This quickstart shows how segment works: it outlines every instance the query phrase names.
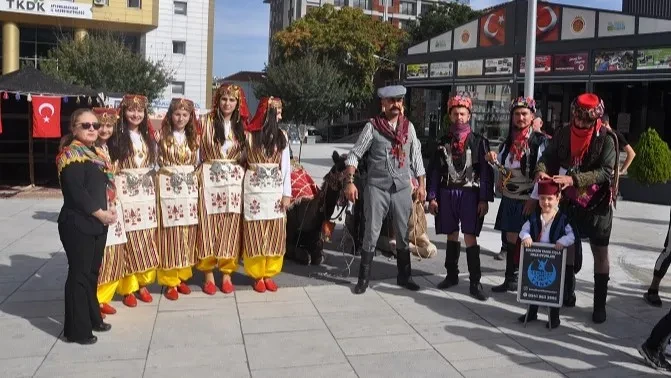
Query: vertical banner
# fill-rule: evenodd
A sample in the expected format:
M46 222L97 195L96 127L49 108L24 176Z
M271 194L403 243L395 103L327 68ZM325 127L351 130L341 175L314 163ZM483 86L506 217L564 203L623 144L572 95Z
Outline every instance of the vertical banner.
M32 96L33 124L33 128L32 132L34 138L57 138L61 137L61 128L60 124L61 112L61 97L43 96Z

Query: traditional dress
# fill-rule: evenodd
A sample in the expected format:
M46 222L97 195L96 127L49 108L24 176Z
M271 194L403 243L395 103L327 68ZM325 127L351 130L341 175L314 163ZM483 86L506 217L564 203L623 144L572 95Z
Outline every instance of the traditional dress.
M460 226L463 234L468 235L479 236L485 218L478 215L478 207L480 202L493 202L493 171L485 161L485 154L489 152L488 140L478 133L472 132L469 124L452 124L449 134L439 140L439 145L430 162L428 179L428 201L436 200L438 207L438 212L435 218L437 233L449 235L459 231ZM481 286L480 246L476 244L466 248L467 262L469 273L471 295L480 300L487 300ZM446 246L446 254L445 267L448 275L437 287L441 289L446 289L458 284L458 262L460 255L460 242L448 240ZM472 101L469 97L455 96L448 101L448 112L455 107L466 108L470 113L472 106Z
M168 299L175 300L178 296L177 291L188 295L190 291L184 282L192 277L192 267L196 261L196 255L199 193L198 188L198 180L195 168L198 162L198 148L189 144L185 130L180 131L173 131L171 135L164 135L159 145L158 163L160 167L158 174L158 180L160 211L160 230L158 239L159 255L160 259L157 279L159 284L168 288L165 294ZM193 110L193 103L188 100L176 99L169 105L173 109L179 109L183 100L193 118L191 122L196 122ZM172 128L164 126L164 134ZM165 118L163 123L171 121Z
M132 154L118 161L119 171L115 178L116 185L123 209L123 214L127 236L125 260L125 276L121 281L117 292L125 296L124 303L133 307L135 301L132 294L140 289L154 282L156 278L156 269L159 265L159 257L157 245L157 237L158 217L154 174L155 162L151 161L149 149L154 147L147 144L139 131L126 130L130 135L132 146ZM142 96L125 96L121 105L121 111L132 104L146 109L146 99ZM151 301L151 297L148 292L140 292L140 299L144 301Z

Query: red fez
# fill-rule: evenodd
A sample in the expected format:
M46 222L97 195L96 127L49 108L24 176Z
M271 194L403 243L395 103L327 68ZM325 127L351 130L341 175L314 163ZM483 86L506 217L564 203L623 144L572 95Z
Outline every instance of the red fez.
M576 118L593 121L602 117L605 111L605 107L603 101L596 95L592 93L585 93L578 96L571 105L571 112L573 117Z
M579 95L577 98L577 105L582 108L586 109L590 109L594 108L599 105L600 101L599 97L596 95L592 93L586 93Z
M558 184L551 180L543 180L538 182L538 194L541 195L555 195L560 193L561 192L559 184Z

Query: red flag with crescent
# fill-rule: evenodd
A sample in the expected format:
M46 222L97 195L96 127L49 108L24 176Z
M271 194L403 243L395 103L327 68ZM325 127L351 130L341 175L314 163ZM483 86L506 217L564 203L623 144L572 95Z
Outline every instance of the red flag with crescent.
M45 96L32 96L33 122L33 138L61 138L61 127L60 123L61 113L61 97Z
M561 7L546 3L539 3L537 7L537 28L536 33L538 42L551 42L559 40L559 26L561 23Z
M501 9L494 10L490 13L483 16L480 20L480 46L484 47L504 45L506 40L505 35L506 8L499 8Z

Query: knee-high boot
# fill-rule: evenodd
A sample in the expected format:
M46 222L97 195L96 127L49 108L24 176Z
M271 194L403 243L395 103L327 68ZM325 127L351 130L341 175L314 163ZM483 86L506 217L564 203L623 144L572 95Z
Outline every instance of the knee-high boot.
M575 307L576 302L576 298L575 291L576 281L574 269L574 265L566 265L565 270L566 270L565 274L564 293L563 305L566 307Z
M506 246L506 266L505 277L504 282L500 285L492 287L492 291L498 293L503 293L509 291L517 291L517 267L514 261L516 246L516 244L512 243L507 243Z
M606 303L608 287L609 274L599 273L594 273L594 289L593 316L592 316L594 323L600 324L606 321Z
M445 266L447 274L445 279L436 286L440 289L447 289L458 284L458 274L459 276L458 262L460 254L460 243L457 241L450 241L448 240L446 244L446 249Z
M529 305L527 313L523 315L521 315L518 319L519 322L524 323L526 319L527 323L528 322L537 320L537 314L539 307L538 305Z
M487 299L487 298L480 283L481 276L480 255L480 246L478 245L466 248L470 285L469 290L471 295L477 299L483 301Z
M397 268L398 272L397 279L397 285L398 285L412 291L416 291L420 289L419 285L418 285L412 280L411 273L411 262L410 253L409 249L406 249L397 251Z
M354 289L354 294L361 294L365 292L368 287L370 279L372 261L374 256L375 252L367 251L361 251L361 259L359 273L358 277L358 281Z

